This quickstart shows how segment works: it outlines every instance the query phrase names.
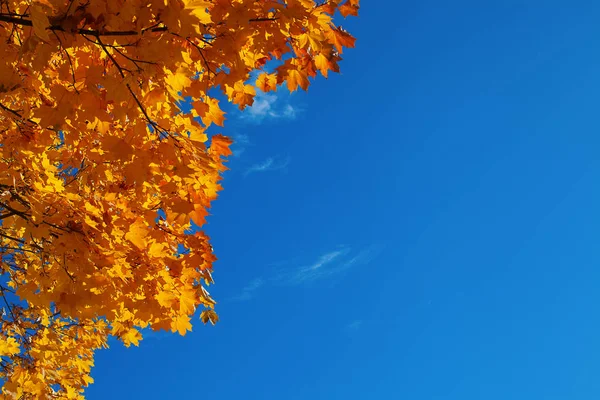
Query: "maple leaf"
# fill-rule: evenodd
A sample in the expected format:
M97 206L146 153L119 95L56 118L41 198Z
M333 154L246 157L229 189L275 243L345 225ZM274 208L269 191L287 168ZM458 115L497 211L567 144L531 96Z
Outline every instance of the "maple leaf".
M136 346L139 346L139 342L142 338L141 334L138 330L134 328L130 328L123 334L119 337L123 340L123 342L127 348L128 347L132 344Z
M276 74L271 74L263 73L258 76L256 81L256 85L259 89L263 91L263 92L276 91L277 87L277 78Z
M146 241L145 239L148 234L148 230L145 222L141 219L137 219L129 228L128 232L125 234L125 238L130 241L139 249L143 249L146 245Z
M320 72L321 72L323 76L327 78L328 76L328 72L331 68L332 69L330 61L328 60L326 56L321 53L318 53L314 58L315 65Z
M171 308L172 305L176 299L176 297L173 293L166 291L162 291L155 296L155 297L159 304L163 307L167 308Z
M244 109L248 105L252 106L255 93L254 86L245 84L242 82L236 82L233 87L227 86L226 92L230 99L233 103L238 105L240 109Z
M341 14L345 17L352 16L358 16L359 6L359 0L347 0L345 3L338 7Z
M164 256L164 254L166 246L161 243L156 242L152 243L148 251L148 255L152 257L160 258Z
M197 113L197 115L201 117L203 123L207 126L213 123L222 127L224 123L224 112L220 109L218 100L213 98L207 98L207 102L197 101L192 102L192 106Z
M327 36L330 41L337 49L340 54L344 53L343 52L343 48L346 47L351 48L355 47L355 43L356 39L347 32L339 27L335 29L327 32Z
M294 69L288 69L287 82L288 89L292 92L297 90L298 86L305 90L308 90L309 82L307 74L305 72Z
M180 307L180 311L182 314L189 315L194 313L197 300L197 296L195 290L186 289L181 291L181 296L179 297Z
M50 38L49 31L46 31L50 24L48 17L44 10L39 3L34 3L31 7L30 11L32 22L33 27L35 35L46 42L50 42Z
M20 347L18 342L13 337L9 337L4 339L0 339L0 356L11 356L20 352Z
M192 330L192 325L190 321L190 317L186 315L178 315L172 323L171 326L173 332L177 331L180 335L184 336L187 332Z
M219 319L216 313L212 310L203 310L200 317L202 322L206 324L210 321L213 325L217 323Z
M168 73L165 78L165 82L167 86L167 89L171 95L175 100L183 100L183 98L180 94L181 91L192 83L192 82L188 75L186 75L185 71L179 70L174 73Z
M210 152L215 154L219 156L227 156L231 154L230 145L234 142L229 138L222 135L214 135L211 140Z

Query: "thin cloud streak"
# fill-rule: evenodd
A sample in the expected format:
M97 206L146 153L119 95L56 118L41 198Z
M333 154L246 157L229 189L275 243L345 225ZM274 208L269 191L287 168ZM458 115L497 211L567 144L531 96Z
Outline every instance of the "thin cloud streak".
M290 161L289 157L283 160L279 160L273 157L269 157L264 161L260 163L255 164L251 166L244 172L244 176L247 176L252 173L260 172L273 171L283 169L289 165Z
M287 282L293 284L299 284L314 280L335 274L345 268L345 263L331 266L336 259L343 255L347 254L350 250L349 247L345 249L337 250L326 253L320 256L316 262L310 265L299 268L286 278Z
M355 331L359 329L362 325L363 324L363 320L355 320L353 321L347 325L346 326L346 330L351 331Z
M234 157L239 157L245 151L247 146L251 145L251 143L248 135L244 134L233 134L232 138L234 142L231 148Z
M245 301L249 300L254 297L257 290L263 286L265 282L263 278L256 278L249 283L249 284L244 287L239 295L233 298L233 300L241 301Z
M311 264L305 265L301 267L292 268L269 277L261 277L253 280L241 290L240 294L232 299L240 301L249 300L253 298L259 290L269 285L282 286L300 286L318 280L332 277L354 267L368 264L380 254L383 249L382 245L374 245L362 249L352 256L352 249L349 247L340 247L322 254ZM354 321L357 329L361 322L363 321Z
M373 245L359 251L354 256L350 257L351 249L347 247L332 251L321 255L316 262L311 265L299 268L298 269L280 277L281 283L296 285L302 284L329 277L339 274L353 267L370 264L369 263L381 253L383 246L379 245Z

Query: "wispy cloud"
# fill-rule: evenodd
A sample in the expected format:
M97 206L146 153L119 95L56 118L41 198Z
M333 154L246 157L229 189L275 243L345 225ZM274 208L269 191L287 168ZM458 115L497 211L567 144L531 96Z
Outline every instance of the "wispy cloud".
M289 95L285 96L286 98L273 93L265 93L258 91L254 99L254 102L252 106L246 108L241 115L242 119L246 119L256 122L260 122L268 118L273 119L294 119L297 115L298 109L289 103Z
M286 104L284 108L283 107L282 115L284 118L293 119L296 117L297 112L297 108L295 108L290 104Z
M350 250L349 247L332 251L322 254L314 263L296 269L284 279L287 283L298 284L319 279L340 272L348 266L346 262L339 262L340 257L347 254Z
M234 157L239 157L246 149L250 144L251 146L250 140L248 135L244 134L234 134L233 133L232 138L234 142L231 148Z
M278 170L286 168L290 162L290 158L281 159L277 157L270 157L262 162L255 164L251 166L244 172L244 177L252 173Z
M353 267L369 264L384 248L378 244L364 248L357 252L353 252L350 247L344 247L324 253L314 263L300 267L282 274L279 278L282 283L296 285L330 277L341 273Z
M255 294L257 290L263 286L265 282L263 278L256 278L249 283L249 284L244 287L239 295L233 298L233 300L243 301L251 299Z
M363 324L363 320L355 320L351 322L345 327L347 331L355 331L359 329L362 325Z
M240 294L233 299L237 300L248 300L254 297L257 291L265 286L272 285L291 285L296 286L322 279L330 278L351 268L368 264L383 250L383 246L377 245L373 245L354 252L350 247L344 246L333 249L324 253L319 256L311 263L300 266L284 268L271 276L257 278L252 281L242 289ZM357 325L360 323L355 321Z

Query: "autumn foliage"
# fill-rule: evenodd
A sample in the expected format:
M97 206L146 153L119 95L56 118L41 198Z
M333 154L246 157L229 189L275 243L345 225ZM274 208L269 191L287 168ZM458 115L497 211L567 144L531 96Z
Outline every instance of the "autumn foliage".
M337 71L343 48L354 46L354 38L332 21L335 16L357 15L359 0L275 0L0 0L0 217L1 291L0 373L5 398L82 398L83 388L93 381L90 376L94 351L107 346L107 338L113 334L127 346L140 343L142 328L163 329L184 334L192 328L191 318L199 308L202 321L216 322L215 304L205 287L212 283L213 251L206 235L200 230L212 200L216 198L230 140L220 135L207 136L206 130L213 125L222 126L225 118L218 99L227 99L242 109L252 103L257 90L273 91L283 86L292 91L307 88L312 77ZM191 102L191 111L183 113L181 104Z

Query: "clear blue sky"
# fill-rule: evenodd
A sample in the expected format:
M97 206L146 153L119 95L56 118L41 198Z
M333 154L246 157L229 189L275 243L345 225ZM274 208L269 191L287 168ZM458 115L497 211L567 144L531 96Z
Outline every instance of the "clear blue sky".
M363 1L360 18L347 21L342 25L358 37L357 48L344 53L343 74L317 80L306 93L260 97L254 109L243 115L231 109L224 133L238 138L238 156L231 159L221 194L205 227L220 260L214 264L216 284L210 291L217 300L221 321L215 326L204 326L195 318L194 331L185 337L163 334L148 336L138 348L125 349L119 342L98 353L93 375L96 381L86 392L89 399L326 399L497 400L516 399L592 399L600 397L600 246L600 7L597 2L529 1Z

